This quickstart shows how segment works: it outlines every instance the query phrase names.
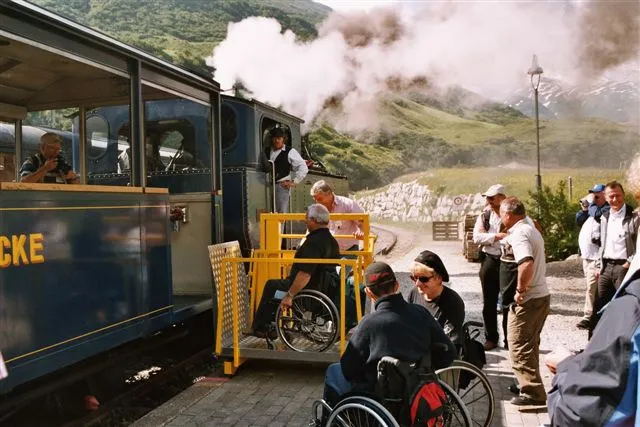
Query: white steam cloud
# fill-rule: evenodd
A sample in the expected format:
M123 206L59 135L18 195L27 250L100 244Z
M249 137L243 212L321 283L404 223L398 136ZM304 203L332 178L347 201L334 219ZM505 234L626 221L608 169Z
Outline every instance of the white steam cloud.
M257 99L280 107L305 119L308 124L319 118L326 119L339 129L356 133L365 130L374 130L380 124L375 113L379 95L410 89L426 92L458 85L492 99L502 101L509 94L528 83L527 71L533 54L537 54L546 75L576 83L599 76L607 69L638 59L638 8L636 3L616 14L616 2L607 7L594 7L589 3L536 2L528 3L506 2L467 2L463 3L431 3L420 9L383 9L345 14L333 13L318 27L319 37L311 42L302 42L290 31L283 31L275 19L254 17L229 25L227 37L214 51L207 62L217 68L215 77L226 90L239 81ZM619 36L614 38L599 37L612 31ZM607 13L606 21L597 20L601 13ZM597 31L591 31L597 21L601 24Z

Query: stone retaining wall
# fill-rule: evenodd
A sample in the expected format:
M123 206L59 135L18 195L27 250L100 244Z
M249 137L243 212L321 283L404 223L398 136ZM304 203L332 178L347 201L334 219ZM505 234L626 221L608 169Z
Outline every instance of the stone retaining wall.
M398 222L430 223L434 221L462 221L467 214L479 214L486 203L480 193L450 196L446 195L439 196L430 190L428 186L419 184L415 180L407 183L393 183L385 190L372 195L355 195L354 197L363 209L370 214L373 221L383 219Z

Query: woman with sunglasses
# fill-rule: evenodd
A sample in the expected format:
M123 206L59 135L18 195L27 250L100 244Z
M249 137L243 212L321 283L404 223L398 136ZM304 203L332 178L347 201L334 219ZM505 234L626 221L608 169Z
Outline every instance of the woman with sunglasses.
M465 317L465 308L464 303L460 296L451 288L444 286L444 283L449 281L449 275L440 257L431 251L425 250L416 257L410 269L411 279L414 285L407 300L411 303L419 304L427 308L459 350L462 345L462 328Z

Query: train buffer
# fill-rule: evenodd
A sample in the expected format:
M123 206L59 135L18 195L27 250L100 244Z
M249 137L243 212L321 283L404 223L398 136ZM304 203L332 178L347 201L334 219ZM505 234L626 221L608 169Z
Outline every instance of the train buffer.
M295 297L291 309L277 312L276 321L277 339L259 338L248 334L266 282L270 279L286 278L294 261L295 251L281 249L282 239L303 239L303 234L283 234L281 225L287 221L302 221L306 217L304 213L286 214L273 214L263 213L260 217L260 247L252 251L250 257L242 257L239 242L227 242L209 246L208 250L216 288L217 320L215 354L224 361L224 375L233 375L243 362L249 359L286 360L301 362L336 362L346 347L347 335L346 325L347 295L351 286L358 288L351 295L359 295L364 270L373 260L373 248L376 236L371 233L368 214L331 214L331 220L338 221L352 220L361 221L364 234L362 249L357 251L343 251L340 259L304 259L304 263L331 264L338 265L340 279L339 294L332 299L319 292L305 290ZM363 311L361 298L354 298L357 322L361 319ZM337 239L354 237L350 235L335 235ZM352 278L348 278L348 271L352 271Z

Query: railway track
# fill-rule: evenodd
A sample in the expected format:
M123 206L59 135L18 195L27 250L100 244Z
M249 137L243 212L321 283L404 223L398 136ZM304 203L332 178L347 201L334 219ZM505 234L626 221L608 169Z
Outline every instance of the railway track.
M392 231L380 226L371 226L371 231L377 235L377 239L374 248L374 255L387 255L395 248L397 241L397 234Z

